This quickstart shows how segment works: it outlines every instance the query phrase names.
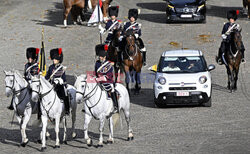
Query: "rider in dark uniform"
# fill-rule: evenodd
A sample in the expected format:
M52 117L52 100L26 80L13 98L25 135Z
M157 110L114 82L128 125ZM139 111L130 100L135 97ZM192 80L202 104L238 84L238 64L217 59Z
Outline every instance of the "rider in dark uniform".
M113 109L112 113L116 113L119 112L118 109L118 103L115 91L114 85L113 74L113 70L112 63L106 60L107 52L106 50L105 52L105 45L104 45L101 44L96 46L96 52L99 57L99 60L96 61L95 66L95 72L97 79L98 82L102 84L103 89L109 93L110 93L110 95L114 105L114 109Z
M113 38L113 32L116 28L117 29L121 28L121 21L117 19L116 19L118 15L119 9L119 7L117 6L111 6L110 8L109 6L108 12L111 19L107 21L106 26L105 24L105 28L103 28L100 24L99 27L100 33L103 34L106 32L108 32L108 35L105 41L106 44L109 44Z
M231 10L227 12L227 19L230 21L225 24L224 25L222 31L222 39L221 46L220 46L217 59L216 59L218 64L223 64L222 59L223 52L224 54L230 45L231 37L230 32L235 28L239 30L241 30L241 29L238 23L237 25L235 22L237 19L237 11L235 10ZM245 49L243 43L242 44L242 51L241 49L242 55L242 61L244 64L245 60L244 57L244 53Z
M50 66L48 71L45 77L51 83L55 86L55 91L56 91L59 98L63 100L65 107L65 114L68 115L69 115L69 98L67 92L66 86L66 82L65 67L61 64L63 61L63 57L62 48L56 48L51 50L50 51L50 56L52 61L53 59L53 64L51 65Z
M146 49L143 42L141 38L140 38L142 34L141 33L141 24L137 23L136 21L138 17L138 9L130 9L128 13L128 15L129 21L124 23L124 27L123 31L124 35L128 30L133 30L134 33L136 38L139 45L140 51L142 52L143 58L143 65L146 66Z
M31 47L26 49L26 57L28 61L25 65L24 74L24 76L25 80L29 82L30 81L32 76L37 75L38 75L39 71L39 69L37 61L39 52L39 48L38 48ZM13 110L14 109L12 104L12 100L11 103L9 107L6 107L11 110Z

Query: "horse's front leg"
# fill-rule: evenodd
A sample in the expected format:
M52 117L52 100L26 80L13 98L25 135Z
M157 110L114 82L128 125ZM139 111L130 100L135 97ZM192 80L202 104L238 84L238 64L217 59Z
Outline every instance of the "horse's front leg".
M135 76L136 81L135 90L135 94L139 94L139 92L141 88L141 76L140 78L141 72L136 72L136 78Z
M75 106L72 107L72 112L71 110L72 118L72 138L75 139L77 135L75 131L75 127L76 115L76 110L77 106L76 108L77 105L75 101L73 102L75 102Z
M56 115L55 120L55 127L56 139L56 143L54 148L60 148L60 144L59 133L59 128L60 118L60 114L58 115Z
M130 117L129 108L125 108L124 111L125 119L127 123L128 136L127 140L130 141L134 139L133 132L130 125Z
M66 144L67 144L67 123L66 119L67 121L66 116L63 116L63 120L62 118L63 122L64 134L63 139L63 143Z
M89 139L88 132L88 126L92 118L93 117L85 113L84 129L84 137L87 142L88 147L89 146L92 146L93 142L92 141L90 137Z
M26 127L28 122L29 122L32 112L32 108L28 108L30 109L26 109L24 113L24 116L22 120L21 129L22 141L21 146L24 147L26 146L29 141L26 134Z
M105 117L101 117L100 119L99 130L100 134L99 141L97 147L103 147L103 131L104 125Z
M129 95L130 94L130 90L129 86L130 80L130 72L128 71L126 72L125 73L125 77L126 87L128 91Z
M46 115L42 115L41 117L42 123L42 134L41 132L42 136L41 135L42 139L42 145L41 152L43 152L46 148L46 135L47 121L48 119Z
M67 7L65 5L64 16L64 26L67 27L67 19L69 14L72 7L65 8Z
M109 131L110 129L109 137L107 141L108 144L110 144L114 143L113 134L113 121L111 116L109 119Z

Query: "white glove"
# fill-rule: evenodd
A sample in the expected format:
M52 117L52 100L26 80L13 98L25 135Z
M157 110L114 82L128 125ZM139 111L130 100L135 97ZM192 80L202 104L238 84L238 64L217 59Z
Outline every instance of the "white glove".
M97 78L96 77L96 81L100 82L101 81L105 81L103 82L107 81L106 77L105 76L101 76Z
M105 32L105 28L103 28L100 24L98 27L100 31L101 35L102 34Z
M120 36L119 39L119 41L122 41L123 37L124 36Z
M137 34L135 34L136 39L138 39L139 35Z
M221 35L222 39L226 39L227 37L227 35L225 34L223 34Z
M62 85L63 84L63 80L60 78L55 78L54 81L55 85L56 84Z
M241 31L242 28L241 27L238 23L235 28L236 30Z

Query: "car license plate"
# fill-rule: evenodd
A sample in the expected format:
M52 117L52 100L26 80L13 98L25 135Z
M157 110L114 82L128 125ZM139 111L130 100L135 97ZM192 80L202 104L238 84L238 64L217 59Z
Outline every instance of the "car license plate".
M192 18L192 15L190 14L183 14L182 13L181 18Z
M177 92L176 95L179 96L189 96L189 92Z

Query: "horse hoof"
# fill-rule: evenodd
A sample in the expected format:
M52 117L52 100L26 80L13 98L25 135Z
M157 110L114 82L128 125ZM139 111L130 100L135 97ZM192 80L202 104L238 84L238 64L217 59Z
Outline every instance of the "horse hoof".
M113 141L109 140L108 139L107 144L113 144Z
M21 143L21 146L24 147L29 143L29 139L27 142Z
M98 144L97 147L98 148L102 148L104 146L102 144Z
M64 142L62 143L67 145L67 141L62 141Z
M55 149L60 148L60 146L59 145L55 145L54 148Z
M127 141L131 141L135 138L133 137L129 137L128 136Z
M77 135L78 134L72 134L72 139L76 139Z
M93 145L93 141L91 139L90 144L87 144L88 147L91 147Z
M42 147L41 150L41 152L44 152L47 148L46 147Z

